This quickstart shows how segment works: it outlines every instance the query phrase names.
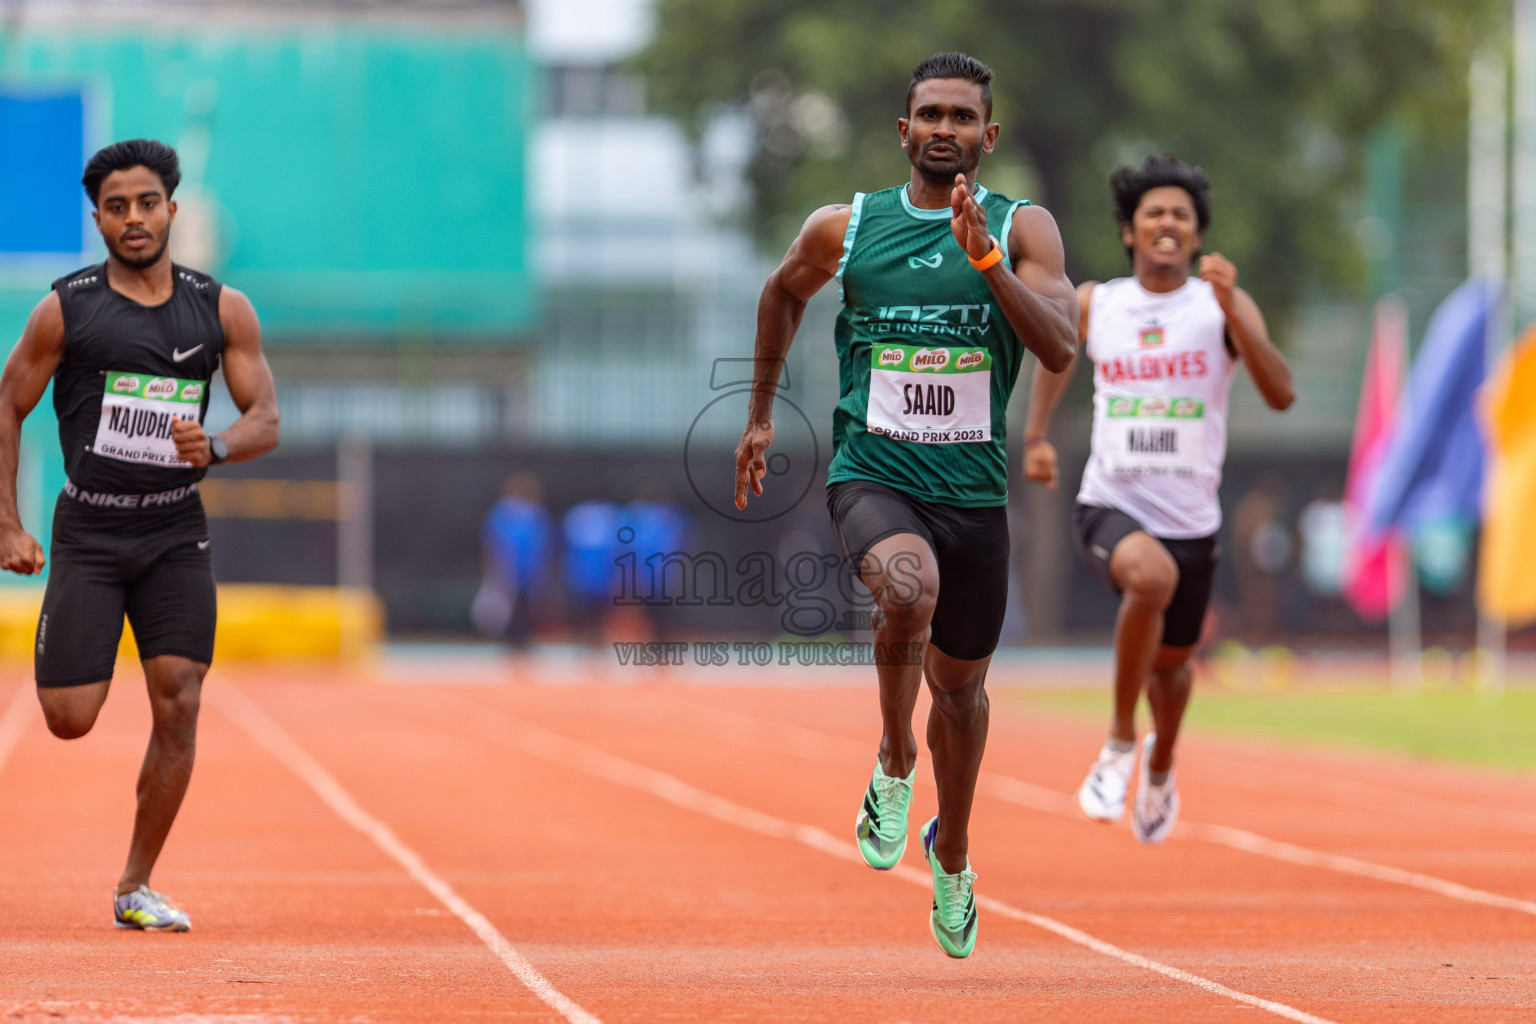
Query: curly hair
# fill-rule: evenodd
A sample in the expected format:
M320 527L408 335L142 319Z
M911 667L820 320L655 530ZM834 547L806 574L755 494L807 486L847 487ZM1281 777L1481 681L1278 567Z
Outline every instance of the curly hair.
M1129 226L1144 194L1155 188L1168 186L1179 187L1189 194L1194 206L1199 231L1203 234L1211 222L1211 192L1209 179L1202 169L1189 167L1171 153L1158 156L1148 156L1139 167L1121 166L1111 174L1110 183L1117 225ZM1127 255L1131 256L1132 248L1126 246Z
M105 178L114 172L138 166L145 167L160 176L168 200L180 182L179 160L174 149L156 140L137 138L113 143L94 154L86 165L82 178L82 183L93 204L98 205L100 189Z

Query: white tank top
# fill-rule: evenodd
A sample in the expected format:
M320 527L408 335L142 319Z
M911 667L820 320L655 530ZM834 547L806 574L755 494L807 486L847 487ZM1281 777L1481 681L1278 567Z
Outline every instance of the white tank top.
M1200 538L1216 533L1222 520L1218 492L1225 452L1229 388L1238 363L1225 344L1225 318L1208 283L1194 277L1169 294L1149 292L1134 278L1122 278L1096 285L1091 294L1086 352L1096 367L1091 453L1077 498L1082 503L1117 509L1131 516L1154 536L1175 539Z

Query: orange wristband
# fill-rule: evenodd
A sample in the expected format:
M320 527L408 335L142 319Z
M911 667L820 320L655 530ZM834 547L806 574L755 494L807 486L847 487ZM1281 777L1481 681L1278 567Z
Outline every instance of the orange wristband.
M992 238L992 250L979 260L967 258L972 266L979 271L985 271L1003 260L1004 255L996 239Z

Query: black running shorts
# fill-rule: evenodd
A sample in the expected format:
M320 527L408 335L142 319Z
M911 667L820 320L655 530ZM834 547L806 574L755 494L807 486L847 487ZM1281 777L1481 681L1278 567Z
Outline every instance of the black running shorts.
M1178 584L1164 616L1163 646L1190 647L1198 642L1209 602L1219 553L1216 535L1201 538L1183 539L1156 538L1170 554L1178 568ZM1121 510L1079 503L1074 506L1074 525L1080 553L1088 567L1118 595L1122 592L1110 574L1110 560L1115 547L1129 534L1145 530L1137 521Z
M962 508L925 502L886 485L869 481L844 481L828 487L828 502L834 531L848 564L856 566L876 543L899 532L922 536L936 556L940 585L932 620L930 643L952 658L967 660L986 658L996 649L1006 612L1010 546L1006 507Z
M216 614L216 597L208 528L200 497L195 495L171 506L151 511L95 508L61 494L55 509L48 579L36 636L35 674L38 687L68 687L112 679L125 613L131 625L141 658L175 654L206 665L212 661Z

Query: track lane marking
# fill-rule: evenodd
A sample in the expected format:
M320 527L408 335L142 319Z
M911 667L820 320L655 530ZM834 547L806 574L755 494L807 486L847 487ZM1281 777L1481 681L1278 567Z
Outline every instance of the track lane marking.
M371 815L358 804L334 776L300 746L287 732L230 682L226 682L210 692L219 711L307 785L346 823L365 836L466 924L500 961L538 998L572 1024L601 1024L598 1018L575 1003L549 983L482 914L461 897L383 822Z
M865 866L850 840L839 839L820 827L787 821L701 789L678 778L517 719L499 709L453 694L457 699L474 707L478 714L470 720L484 727L492 717L521 735L512 740L504 731L484 728L473 733L492 742L517 749L541 759L623 787L644 793L683 808L771 838L791 840L844 861ZM1328 1020L1284 1004L1236 990L1193 973L1135 954L1054 919L1023 910L996 898L977 894L977 904L997 915L1028 923L1095 952L1301 1024L1336 1024ZM931 892L932 876L902 865L887 873Z
M1271 839L1249 831L1228 826L1183 822L1174 827L1188 838L1225 846L1299 865L1324 868L1343 873L1416 888L1450 898L1528 914L1536 916L1536 902L1497 894L1424 874L1335 854L1331 854Z
M1434 815L1474 827L1536 835L1536 814L1511 808L1495 808L1447 797L1417 793L1375 783L1337 777L1281 765L1248 762L1202 751L1199 755L1200 768L1214 761L1219 767L1217 772L1198 771L1187 775L1209 783L1262 792L1284 791L1291 795L1316 799L1323 794L1342 806L1367 809L1422 819L1428 805L1434 806ZM1410 801L1414 806L1401 806Z
M1509 808L1495 808L1460 800L1268 763L1256 764L1203 751L1198 754L1199 764L1182 768L1183 776L1211 784L1262 792L1284 791L1291 795L1313 800L1325 798L1345 807L1364 808L1382 813L1422 819L1425 805L1434 805L1436 814L1472 827L1536 835L1536 813ZM717 727L724 727L745 742L760 738L766 727L774 732L773 742L778 748L812 760L824 760L829 745L866 758L869 746L799 725L761 718L747 713L696 702L670 694L654 694L650 699L663 700L714 718ZM1219 774L1201 770L1209 762L1220 763ZM1392 802L1413 801L1411 809ZM1055 792L1035 787L1043 793ZM1274 784L1282 778L1286 784Z
M1486 891L1430 875L1291 844L1235 827L1184 820L1175 826L1173 837L1216 845L1301 866L1324 869L1386 883L1407 886L1447 898L1536 916L1536 902ZM716 736L734 734L738 742L758 737L772 742L776 737L764 734L782 734L782 749L821 763L844 764L833 751L842 747L842 757L853 753L854 746L867 755L865 746L835 735L668 695L667 700L713 719ZM1079 810L1075 795L1062 793L1015 777L982 770L977 791L1018 806L1091 824Z
M33 717L28 711L28 700L30 687L23 683L6 707L3 717L0 717L0 772L4 769L9 757L22 735L30 724Z

